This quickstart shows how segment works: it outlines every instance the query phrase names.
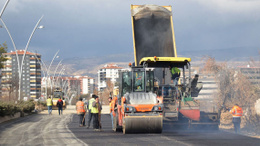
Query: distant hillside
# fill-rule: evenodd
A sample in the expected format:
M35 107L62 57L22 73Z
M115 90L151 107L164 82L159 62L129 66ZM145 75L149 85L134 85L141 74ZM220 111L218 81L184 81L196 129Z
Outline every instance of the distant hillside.
M178 56L190 57L193 60L197 60L204 56L208 56L213 57L218 61L246 61L250 59L251 58L255 58L255 59L259 58L260 53L260 49L259 49L252 47L239 47L235 48L231 48L214 50L200 50L182 51L178 52Z
M133 53L128 53L130 54L118 54L103 56L98 56L82 58L76 58L78 57L63 59L63 64L67 65L66 66L66 74L69 75L88 75L88 76L96 78L98 69L109 63L114 63L120 66L121 67L127 67L128 63L134 61L134 57ZM178 56L188 57L192 58L192 61L197 61L201 60L201 57L205 56L209 56L213 57L218 61L247 61L253 58L258 61L260 56L259 52L260 50L259 49L251 48L230 48L228 49L211 50L187 51L182 51L178 52ZM53 65L53 68L55 68L55 65Z
M106 64L110 63L114 63L122 67L126 67L127 66L129 62L133 62L134 58L132 57L134 56L133 53L128 53L130 54L117 54L105 56L98 56L83 58L76 58L78 57L63 59L63 64L67 65L66 66L66 74L73 75L87 75L91 77L93 77L97 76L97 73L98 69L102 67Z

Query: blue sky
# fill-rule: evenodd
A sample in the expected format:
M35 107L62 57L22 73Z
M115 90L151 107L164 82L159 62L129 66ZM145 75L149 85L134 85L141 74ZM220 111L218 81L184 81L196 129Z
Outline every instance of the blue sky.
M48 61L52 59L57 50L60 50L59 56L63 58L86 57L101 57L105 55L116 54L133 54L133 49L131 23L130 4L140 5L145 4L171 5L173 9L173 16L177 49L177 52L193 50L203 50L236 48L251 47L256 48L256 53L260 46L260 0L10 0L10 1L2 17L9 29L13 37L18 49L23 49L36 23L43 14L44 17L41 23L46 28L36 31L29 47L28 51L36 51L42 54L43 59ZM9 50L13 50L12 44L6 31L2 27L0 30L0 43L7 42ZM6 0L0 0L0 9L2 9Z

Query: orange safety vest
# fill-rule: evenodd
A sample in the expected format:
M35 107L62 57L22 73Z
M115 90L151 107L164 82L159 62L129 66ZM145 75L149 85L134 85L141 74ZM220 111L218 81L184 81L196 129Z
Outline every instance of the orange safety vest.
M78 114L80 114L85 113L84 104L84 102L80 101L78 101L76 105L77 113Z
M233 116L234 117L241 117L243 113L242 108L238 106L234 106L231 110L230 112Z
M115 112L114 112L116 104L117 98L118 97L114 97L111 102L111 108L113 116L116 116Z

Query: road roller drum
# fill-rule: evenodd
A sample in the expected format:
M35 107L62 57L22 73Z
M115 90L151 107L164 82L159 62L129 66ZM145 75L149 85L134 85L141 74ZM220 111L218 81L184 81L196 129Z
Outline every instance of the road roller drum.
M162 132L163 124L163 116L161 115L157 115L159 116L127 116L124 118L123 125L123 132L124 134L133 133L160 133Z

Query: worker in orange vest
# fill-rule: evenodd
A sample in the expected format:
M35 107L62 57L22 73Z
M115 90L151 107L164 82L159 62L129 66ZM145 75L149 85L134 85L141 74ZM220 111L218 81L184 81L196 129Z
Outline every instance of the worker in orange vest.
M238 106L240 105L236 104L235 105L231 110L229 110L230 112L233 116L233 121L232 121L234 125L234 129L236 133L240 133L240 129L241 117L243 113L242 108Z
M163 99L162 92L160 89L157 94L157 102L159 103L163 103Z
M81 127L85 126L85 114L86 112L85 109L86 111L85 106L83 101L82 103L82 98L79 98L79 100L76 104L76 107L77 113L79 116L79 126Z
M116 96L114 97L113 98L111 102L111 106L113 118L114 117L116 116L116 112L115 111L117 107L117 97Z
M111 113L112 117L111 117L112 123L112 129L114 130L116 126L116 125L113 124L113 120L112 119L114 119L115 116L116 118L116 112L114 112L118 110L116 110L117 108L117 102L118 104L117 98L118 100L117 96L114 96L111 102Z

